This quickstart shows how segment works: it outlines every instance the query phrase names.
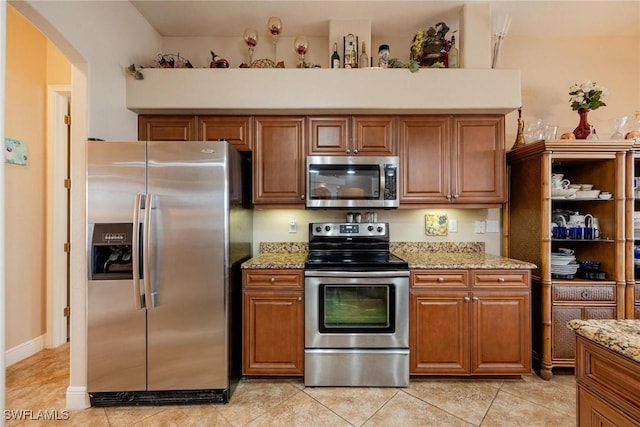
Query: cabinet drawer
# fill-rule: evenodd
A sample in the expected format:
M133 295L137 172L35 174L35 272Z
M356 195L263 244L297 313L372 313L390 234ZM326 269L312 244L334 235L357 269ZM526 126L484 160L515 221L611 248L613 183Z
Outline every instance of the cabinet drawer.
M484 270L480 271L473 271L472 276L472 287L476 288L489 287L517 287L530 288L530 275L529 270L519 270L515 271L509 270Z
M467 289L468 285L468 272L463 270L426 270L424 271L415 271L411 273L411 286L414 288L433 287L460 288Z
M595 343L583 337L577 336L577 350L576 379L579 385L586 387L604 396L605 400L623 408L634 416L636 420L640 419L640 402L637 398L640 394L640 372L637 363L601 345Z
M300 270L245 270L243 274L244 278L243 283L244 289L266 289L264 288L275 289L281 288L284 289L303 289L304 285L303 276L303 272Z
M640 303L640 285L636 284L635 287L635 303Z
M553 285L552 298L553 302L559 302L563 301L574 302L578 301L593 302L607 302L616 303L616 285L585 286L563 285Z

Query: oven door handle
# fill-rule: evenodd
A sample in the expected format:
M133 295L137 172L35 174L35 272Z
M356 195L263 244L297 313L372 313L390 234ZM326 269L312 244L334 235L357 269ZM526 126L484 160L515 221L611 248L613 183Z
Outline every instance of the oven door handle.
M377 278L382 277L386 278L393 277L408 277L410 274L408 270L377 271L372 270L366 271L338 271L316 270L305 270L304 277L326 277L359 278Z

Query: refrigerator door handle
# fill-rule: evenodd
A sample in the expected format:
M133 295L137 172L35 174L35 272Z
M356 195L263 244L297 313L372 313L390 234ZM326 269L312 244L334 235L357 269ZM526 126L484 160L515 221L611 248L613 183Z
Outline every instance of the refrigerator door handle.
M143 295L140 291L140 271L139 267L140 247L140 212L143 195L138 192L135 197L134 205L133 218L132 243L132 268L134 300L135 308L140 311L143 307L144 301Z
M152 292L151 284L153 280L150 273L151 270L149 261L150 253L150 243L152 239L151 232L151 216L154 197L150 193L145 196L145 209L143 225L143 275L144 279L143 280L145 292L146 306L148 309L155 308L155 296Z

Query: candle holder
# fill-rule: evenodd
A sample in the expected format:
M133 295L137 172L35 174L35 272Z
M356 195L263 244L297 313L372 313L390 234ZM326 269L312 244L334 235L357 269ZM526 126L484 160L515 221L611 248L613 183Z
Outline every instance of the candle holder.
M273 16L268 19L267 26L270 33L271 33L274 47L274 64L277 64L277 48L278 38L282 31L282 22L280 18Z
M243 38L248 47L248 53L249 59L248 66L251 67L252 63L252 58L254 51L254 49L258 42L258 35L256 30L252 28L248 28L244 30Z

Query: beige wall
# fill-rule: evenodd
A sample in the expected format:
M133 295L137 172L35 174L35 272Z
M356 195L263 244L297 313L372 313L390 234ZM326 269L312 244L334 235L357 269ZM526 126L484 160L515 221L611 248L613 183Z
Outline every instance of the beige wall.
M607 105L589 113L589 122L594 126L599 137L603 139L608 138L613 132L609 119L626 115L631 116L634 111L640 110L640 40L636 37L617 37L613 35L605 37L601 36L588 38L584 37L507 37L503 44L499 59L498 68L521 69L523 113L525 128L537 119L560 126L559 133L570 132L578 125L578 114L570 108L568 91L571 84L591 80L609 89L609 94L605 99ZM514 143L517 126L517 113L512 113L507 118L507 147Z
M23 141L28 145L28 166L5 164L6 276L6 340L5 347L9 350L14 347L38 338L46 332L45 254L46 220L45 190L46 186L46 97L47 81L51 80L55 84L70 84L70 65L41 33L12 8L7 7L7 18L5 125L6 136ZM47 62L50 57L54 66L50 69Z

